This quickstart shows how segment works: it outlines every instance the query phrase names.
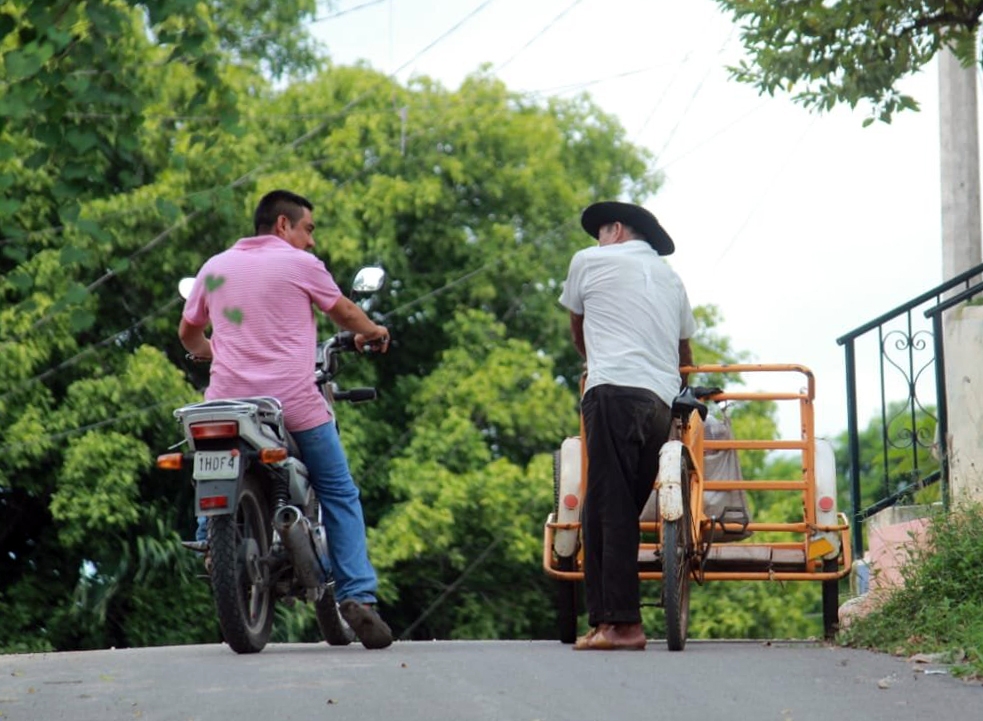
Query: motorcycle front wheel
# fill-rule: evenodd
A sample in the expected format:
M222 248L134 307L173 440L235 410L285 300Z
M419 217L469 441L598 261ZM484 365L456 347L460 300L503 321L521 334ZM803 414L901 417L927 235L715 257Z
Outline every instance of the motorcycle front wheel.
M271 634L274 615L274 600L265 565L259 560L269 554L270 544L269 521L266 501L255 478L247 474L242 482L235 514L210 517L208 521L208 540L211 559L211 584L221 631L224 639L235 652L242 654L259 652L264 648Z

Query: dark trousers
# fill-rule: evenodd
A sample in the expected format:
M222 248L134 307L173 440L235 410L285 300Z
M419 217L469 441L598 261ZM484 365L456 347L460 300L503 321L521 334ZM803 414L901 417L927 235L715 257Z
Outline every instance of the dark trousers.
M671 409L652 392L638 388L603 385L590 389L583 398L581 406L587 439L588 479L582 524L585 547L584 566L588 621L592 627L604 623L630 624L641 622L638 570L639 515L652 490L658 467L658 455L670 432Z

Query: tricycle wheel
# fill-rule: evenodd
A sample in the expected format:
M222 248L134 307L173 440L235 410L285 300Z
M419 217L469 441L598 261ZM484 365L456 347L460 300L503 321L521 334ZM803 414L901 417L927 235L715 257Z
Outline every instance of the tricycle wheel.
M689 464L684 455L681 462L680 475L683 500L683 515L674 521L662 520L661 550L662 558L662 599L665 613L667 641L669 651L680 651L684 649L687 638L690 595L690 556L692 520L690 502L690 473Z
M663 521L662 543L663 569L662 589L666 623L667 643L670 651L680 651L684 649L687 637L690 593L689 588L690 573L687 560L686 523L684 517L674 521Z
M565 644L571 644L576 641L577 633L580 588L578 581L570 581L556 580L557 590L557 617L559 637L561 642ZM568 557L558 559L558 571L576 571L576 557Z
M822 582L822 605L824 632L825 640L833 640L839 629L839 580L828 580ZM838 559L824 559L822 570L827 573L837 571L839 567Z
M270 544L269 523L265 499L255 478L247 474L243 479L234 515L213 516L208 519L208 539L211 558L211 585L223 638L234 651L241 654L259 652L264 648L271 634L274 615L274 600L266 568L261 559L268 557Z

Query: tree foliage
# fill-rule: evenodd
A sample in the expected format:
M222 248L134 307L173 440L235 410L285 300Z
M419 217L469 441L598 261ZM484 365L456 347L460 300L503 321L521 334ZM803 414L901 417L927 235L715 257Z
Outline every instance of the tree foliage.
M936 0L885 0L877 2L827 2L823 0L797 0L777 3L766 0L716 0L739 24L744 48L750 57L731 69L733 77L773 96L776 91L788 92L796 102L822 111L842 102L852 107L863 101L872 107L867 124L877 119L888 123L897 111L918 108L916 100L896 89L900 80L918 71L942 48L948 46L966 67L978 64L976 36L983 7L975 2Z
M316 62L299 20L315 6L306 0L272 3L159 1L136 4L113 0L39 3L8 0L0 3L0 268L0 420L4 428L0 470L0 647L27 650L83 648L215 639L199 621L210 618L206 586L195 578L196 560L180 547L179 536L190 523L191 487L151 471L153 455L176 441L171 408L199 397L182 372L173 331L178 306L174 281L201 262L195 232L241 214L232 185L237 170L261 163L255 146L241 142L243 101L269 88L259 71L304 73ZM295 36L288 43L233 44L250 33ZM189 601L177 609L174 595Z
M514 93L481 69L452 91L423 76L404 86L366 67L335 67L319 59L301 24L315 6L311 0L125 3L120 0L42 3L0 0L0 296L0 575L0 648L15 651L215 641L218 631L199 560L179 545L194 532L188 479L155 470L152 459L181 438L171 409L199 398L208 375L186 361L175 336L180 307L176 282L251 229L250 214L260 194L285 186L314 200L318 252L343 286L363 263L384 264L392 281L368 302L371 314L392 328L394 348L384 357L346 361L341 383L378 387L378 403L340 410L341 435L363 495L384 614L411 637L540 637L552 635L552 590L540 567L542 523L552 504L551 452L577 428L576 395L582 366L557 300L571 255L590 241L577 224L578 211L592 200L619 196L641 201L659 188L648 153L627 141L623 128L585 97L542 102ZM738 362L742 355L715 332L719 309L698 308L697 362ZM311 610L279 610L277 639L316 640ZM728 634L751 627L732 619Z

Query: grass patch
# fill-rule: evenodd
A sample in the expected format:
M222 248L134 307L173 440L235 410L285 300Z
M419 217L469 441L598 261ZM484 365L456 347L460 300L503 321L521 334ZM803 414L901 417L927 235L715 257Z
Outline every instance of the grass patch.
M907 563L902 566L903 586L891 591L874 611L853 621L839 639L843 645L872 649L900 655L920 653L943 654L942 658L952 664L951 672L958 676L983 678L983 505L975 504L954 509L949 515L941 514L933 519L927 531L927 545L910 549Z

